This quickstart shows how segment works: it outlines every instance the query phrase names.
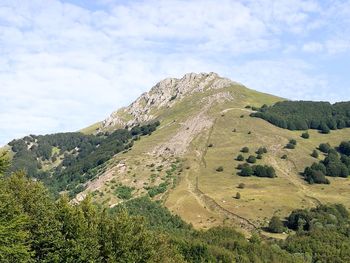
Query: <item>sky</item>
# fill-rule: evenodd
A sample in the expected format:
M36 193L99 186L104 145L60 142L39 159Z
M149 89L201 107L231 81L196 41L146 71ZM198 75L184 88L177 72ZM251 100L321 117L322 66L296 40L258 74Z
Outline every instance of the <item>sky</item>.
M188 72L215 72L220 75L242 83L250 88L295 100L324 100L333 102L350 100L350 0L309 1L295 0L166 0L129 0L0 0L0 146L13 139L30 134L43 134L67 131L74 131L106 118L112 111L127 105L158 82L167 77L181 77Z

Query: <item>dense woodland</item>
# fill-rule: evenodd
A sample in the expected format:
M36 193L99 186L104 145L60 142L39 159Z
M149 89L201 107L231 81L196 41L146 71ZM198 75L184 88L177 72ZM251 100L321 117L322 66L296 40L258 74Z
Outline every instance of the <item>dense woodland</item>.
M341 177L345 178L349 176L350 172L350 142L343 141L337 148L333 148L328 144L324 143L320 144L318 150L322 152L325 156L325 159L313 164L309 167L306 167L303 173L305 180L312 184L314 183L319 184L328 184L330 183L326 176L335 177ZM312 154L313 157L317 158L319 155L316 149Z
M29 176L41 180L55 193L65 190L69 190L72 196L83 190L83 184L89 180L93 179L102 168L103 170L103 164L117 153L127 150L133 146L133 141L139 139L141 136L148 135L155 131L160 122L157 121L153 123L141 126L135 126L130 130L124 129L120 129L110 133L96 135L85 135L79 132L73 133L60 133L56 134L35 136L36 135L27 136L22 139L14 140L9 143L14 153L12 164L9 170L11 172L24 169Z
M173 215L158 202L153 202L147 197L134 199L112 209L94 205L89 197L79 204L73 205L66 196L62 196L57 200L53 199L43 184L29 178L22 172L16 172L8 176L0 175L0 263L22 262L215 262L350 262L350 245L349 212L341 205L320 206L310 210L297 210L292 212L285 222L285 227L297 232L285 241L264 240L256 232L248 241L243 235L228 227L218 227L203 231L197 231L178 217ZM7 163L5 159L0 158L0 171L4 174Z
M278 102L272 106L264 105L250 116L261 118L281 128L292 130L299 130L316 129L323 133L329 133L331 130L342 129L350 126L350 102L343 102L332 104L325 102L297 101L285 101L281 102Z

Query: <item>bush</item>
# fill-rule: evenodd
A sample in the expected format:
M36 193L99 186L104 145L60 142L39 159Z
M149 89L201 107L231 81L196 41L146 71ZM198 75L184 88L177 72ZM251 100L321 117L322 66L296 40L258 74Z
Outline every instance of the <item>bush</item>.
M223 172L224 170L223 166L220 166L216 168L216 171L219 172Z
M288 156L285 154L280 158L285 160L288 159Z
M285 146L285 148L290 149L295 149L295 144L289 143Z
M126 200L130 199L132 197L132 193L134 189L134 188L126 186L120 186L116 189L116 193L118 197L118 198Z
M244 161L244 156L240 154L239 154L236 159L238 161Z
M311 155L313 157L317 159L319 156L319 152L318 154L317 150L314 150Z
M241 198L241 194L238 192L237 192L235 197L236 199L240 199Z
M256 154L263 154L267 153L267 148L265 147L260 147L256 152Z
M289 143L295 145L296 146L297 145L297 141L294 139L290 139Z
M253 169L249 166L244 166L241 170L240 175L243 176L252 176L253 174Z
M265 177L272 178L276 177L276 173L274 168L272 166L262 165L254 165L256 166L252 166L253 174L254 175L258 177Z
M309 139L310 137L309 133L307 132L303 133L302 133L301 137L305 139Z
M252 164L257 162L255 161L257 160L255 156L251 155L250 155L247 160L247 162Z
M273 216L270 221L269 223L268 230L273 233L283 233L284 231L284 227L283 223L278 216Z
M209 148L213 147L213 144L211 143L209 144L208 145Z
M242 153L249 153L249 148L247 147L243 147L241 150Z
M238 186L239 189L244 189L245 188L245 184L244 183L240 183Z
M328 153L330 151L331 147L329 143L321 143L319 146L319 150L324 153Z
M263 158L262 154L258 154L256 158L256 159L260 159L259 160Z

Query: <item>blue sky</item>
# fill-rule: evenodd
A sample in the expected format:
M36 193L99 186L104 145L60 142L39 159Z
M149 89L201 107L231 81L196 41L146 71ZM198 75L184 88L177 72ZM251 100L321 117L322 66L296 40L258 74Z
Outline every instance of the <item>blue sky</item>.
M62 131L73 131L105 118L114 110L128 104L143 92L147 91L157 82L166 77L179 77L188 72L216 72L255 89L292 99L340 101L350 100L350 1L254 0L228 1L202 0L195 1L150 0L146 1L80 0L61 1L57 0L0 0L0 119L0 145L27 134L43 134Z

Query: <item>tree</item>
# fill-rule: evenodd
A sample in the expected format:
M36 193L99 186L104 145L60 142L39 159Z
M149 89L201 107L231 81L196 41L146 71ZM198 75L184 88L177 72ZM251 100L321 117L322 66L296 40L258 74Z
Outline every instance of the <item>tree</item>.
M305 133L302 133L301 137L305 139L309 139L310 137L309 133L307 132L303 132Z
M328 153L331 148L330 144L328 143L321 143L319 146L319 150L324 153Z
M283 223L278 216L273 216L270 221L268 226L268 230L273 233L283 233L284 231L284 227Z
M241 176L251 176L253 175L253 171L251 167L250 166L246 166L244 167L243 167L240 173Z
M249 148L247 147L243 147L241 150L242 153L249 153Z
M237 192L235 197L236 199L240 199L241 198L241 194L238 192Z
M245 184L244 183L240 183L238 186L239 189L244 189L245 188Z
M330 128L326 125L328 124L322 123L319 128L320 132L324 134L329 134L330 132Z
M317 159L319 156L319 152L318 154L317 150L313 150L312 154L310 155L313 157Z
M247 158L247 162L249 163L253 163L251 164L256 163L256 159L257 160L255 156L251 155Z
M344 154L345 155L350 156L350 142L346 142L344 141L339 145L339 149L340 153Z
M285 148L290 149L295 149L295 144L289 143L288 143Z
M220 166L216 168L216 171L219 172L223 172L224 170L223 166Z
M244 161L244 156L241 154L239 154L236 158L237 161Z
M290 139L289 142L290 144L297 145L297 141L294 139Z

